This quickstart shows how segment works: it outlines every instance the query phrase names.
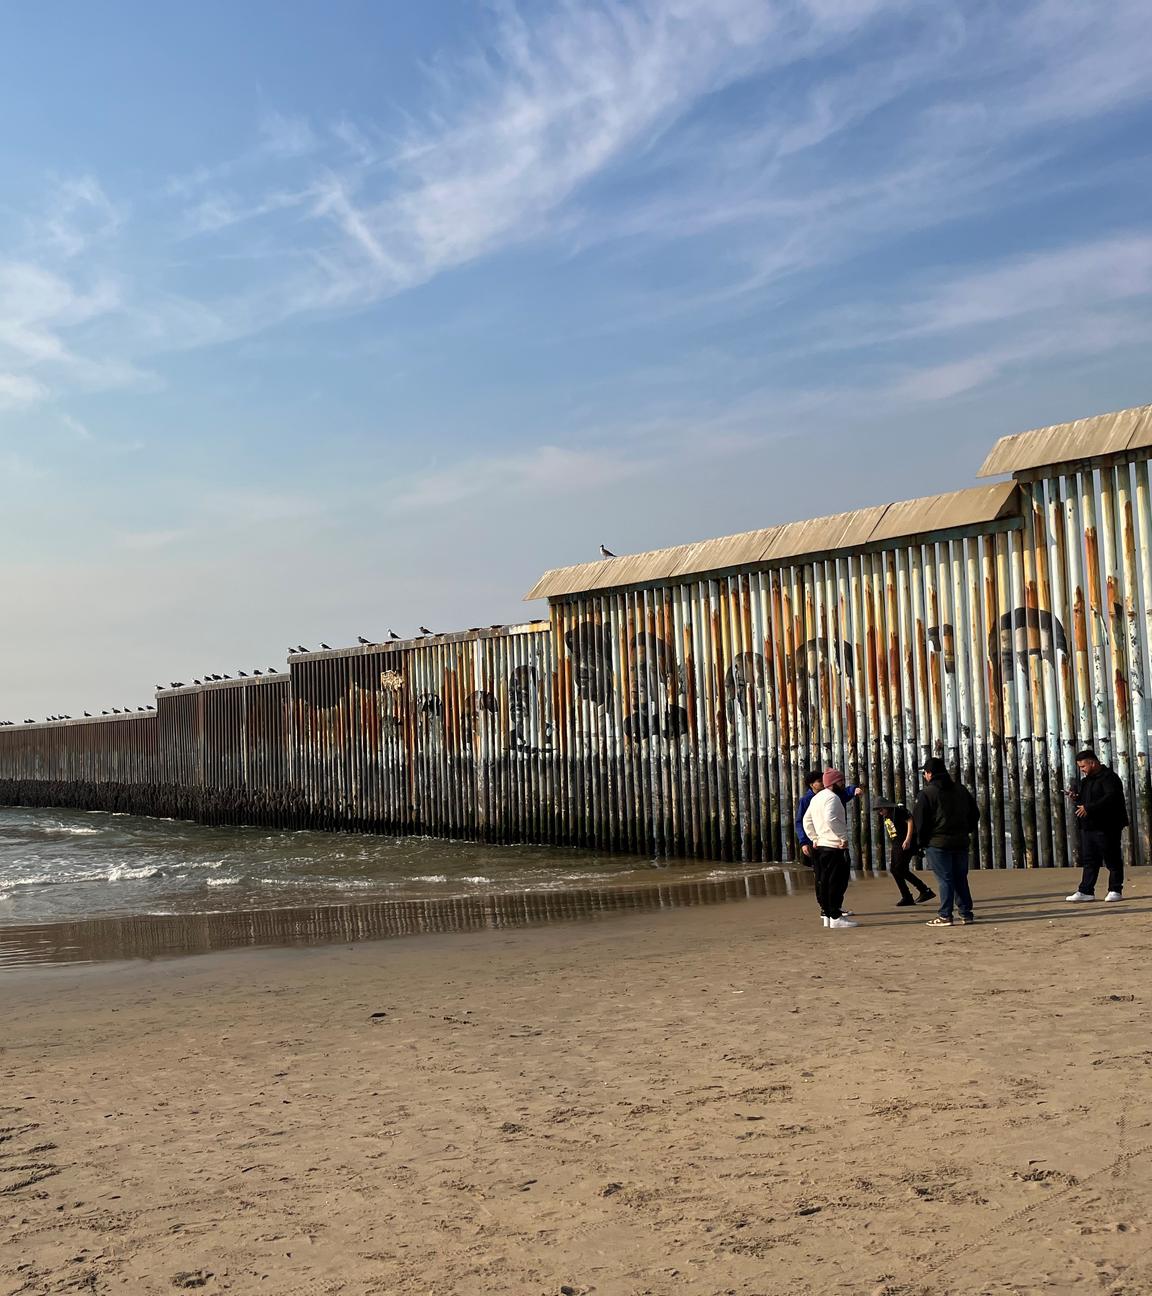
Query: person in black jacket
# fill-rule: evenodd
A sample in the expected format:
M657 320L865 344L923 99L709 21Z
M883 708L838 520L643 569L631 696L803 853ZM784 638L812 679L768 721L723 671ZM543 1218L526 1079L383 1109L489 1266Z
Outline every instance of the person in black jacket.
M924 784L913 807L913 819L917 841L925 850L927 862L937 879L940 899L938 916L926 925L937 927L953 925L953 907L958 905L962 922L967 925L974 921L973 902L968 881L970 839L980 820L979 806L970 792L952 779L943 760L933 756L923 766Z
M872 804L872 809L881 815L885 832L891 842L889 872L899 891L901 897L896 907L909 906L935 898L935 894L911 869L917 853L912 815L905 805L888 801L879 801ZM916 889L917 895L913 897L909 884Z
M1081 776L1077 787L1067 794L1074 804L1080 831L1080 857L1083 871L1078 890L1065 898L1071 902L1087 902L1095 899L1094 891L1101 865L1108 867L1109 889L1104 900L1114 902L1123 899L1124 871L1121 834L1129 822L1122 780L1111 769L1101 763L1093 750L1085 749L1077 754L1076 763Z

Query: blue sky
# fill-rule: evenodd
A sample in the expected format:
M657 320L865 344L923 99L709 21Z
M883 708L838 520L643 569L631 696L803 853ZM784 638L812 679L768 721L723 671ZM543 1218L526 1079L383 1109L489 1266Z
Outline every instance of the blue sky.
M144 703L154 682L281 663L288 644L346 643L424 624L447 630L540 614L519 599L541 570L594 557L598 543L633 551L967 485L997 435L1152 400L1152 272L1152 7L1144 0L913 4L907 0L654 0L613 4L386 2L65 5L11 0L0 6L0 544L0 719Z

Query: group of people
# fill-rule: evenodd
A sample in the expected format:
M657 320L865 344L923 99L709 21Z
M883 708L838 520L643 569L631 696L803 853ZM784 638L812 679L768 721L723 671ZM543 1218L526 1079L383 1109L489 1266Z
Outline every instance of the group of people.
M913 862L922 854L940 889L938 912L926 925L933 927L952 927L955 913L965 926L976 921L968 878L970 843L982 813L973 794L950 775L944 760L931 756L922 767L923 783L910 812L904 804L878 799L870 809L881 816L890 845L889 870L901 895L896 907L926 903L938 896L913 870ZM844 929L858 926L843 904L850 877L847 807L867 793L865 787L848 785L838 769L814 770L807 773L807 789L797 804L796 829L802 855L814 871L816 895L824 927ZM1076 763L1081 778L1068 792L1080 834L1081 881L1076 892L1066 898L1071 902L1092 902L1101 868L1108 869L1107 902L1123 899L1124 873L1122 835L1129 822L1122 780L1089 748L1077 753Z

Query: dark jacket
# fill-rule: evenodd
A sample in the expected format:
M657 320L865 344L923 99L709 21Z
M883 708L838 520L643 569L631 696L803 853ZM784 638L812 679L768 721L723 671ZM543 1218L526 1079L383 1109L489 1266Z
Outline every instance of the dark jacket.
M969 791L946 776L937 776L929 783L924 783L913 808L913 818L917 841L921 848L935 848L947 850L963 850L968 848L971 835L977 827L980 819L980 809L975 799Z
M1120 833L1129 823L1123 784L1118 775L1108 767L1100 766L1094 773L1081 779L1076 793L1075 804L1084 806L1087 812L1086 817L1076 820L1084 830Z
M809 846L813 845L803 828L803 820L808 808L816 794L810 787L804 793L798 802L795 821L796 833L801 846ZM838 793L843 804L847 805L854 799L857 789L855 785L850 785Z

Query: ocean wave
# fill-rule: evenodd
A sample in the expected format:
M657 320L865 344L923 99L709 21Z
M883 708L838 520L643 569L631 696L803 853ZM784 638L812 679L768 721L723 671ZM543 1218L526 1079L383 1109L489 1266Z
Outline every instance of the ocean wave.
M24 827L22 831L30 831L47 835L97 835L105 830L99 828L58 824L37 824Z
M405 881L431 883L447 883L448 877L442 874L433 874L431 875L423 875L409 876L404 879Z
M207 886L221 886L232 885L240 883L242 879L238 877L226 876L207 879Z
M4 886L38 886L69 885L77 883L133 881L146 880L164 876L163 870L155 867L143 867L115 866L109 870L67 874L37 874L22 878L4 878Z

